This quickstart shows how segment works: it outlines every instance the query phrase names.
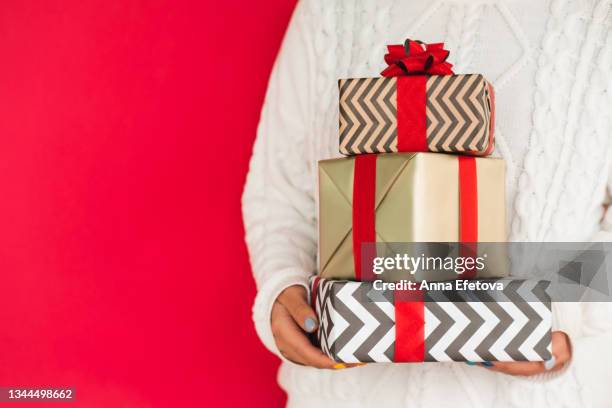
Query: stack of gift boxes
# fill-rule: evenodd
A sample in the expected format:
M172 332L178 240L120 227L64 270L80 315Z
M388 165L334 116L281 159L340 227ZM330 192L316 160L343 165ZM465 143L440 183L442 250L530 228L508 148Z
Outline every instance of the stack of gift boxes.
M388 65L379 78L355 78L339 80L340 134L340 152L348 157L319 161L319 273L311 282L311 300L320 322L316 338L321 349L334 360L344 363L373 362L472 361L542 361L551 358L551 315L550 302L543 283L508 279L505 267L472 268L450 278L503 281L503 290L455 291L450 296L445 292L430 293L422 290L375 290L373 261L385 243L459 243L459 252L478 254L478 242L505 242L505 168L503 160L489 157L494 147L494 95L492 85L480 74L454 75L443 45L407 40L405 44L389 46L385 59ZM415 275L401 272L391 276L391 281L416 280ZM442 276L427 272L421 279L436 280Z

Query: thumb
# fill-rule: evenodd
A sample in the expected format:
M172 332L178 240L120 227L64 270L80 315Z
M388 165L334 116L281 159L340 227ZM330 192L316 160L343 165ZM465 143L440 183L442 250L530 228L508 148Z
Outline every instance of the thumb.
M279 296L277 300L281 304L286 308L296 323L306 332L311 333L315 331L318 325L316 314L307 302L307 294L305 288L299 285L293 285L284 290Z

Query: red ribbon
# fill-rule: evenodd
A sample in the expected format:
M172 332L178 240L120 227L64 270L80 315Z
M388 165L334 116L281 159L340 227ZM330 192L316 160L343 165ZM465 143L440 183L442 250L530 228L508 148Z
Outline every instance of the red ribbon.
M389 65L380 74L385 77L395 77L413 75L449 75L453 74L452 65L446 61L449 55L449 51L444 49L444 43L425 44L423 42L407 39L403 45L387 45L388 53L384 56L385 62Z
M423 291L394 291L395 320L395 327L396 333L394 353L394 362L420 362L424 361L425 351L425 337L424 333L425 327Z
M476 161L474 157L464 156L457 156L458 161L459 181L459 195L460 217L460 242L465 242L472 243L478 241L478 203L477 180L477 172Z
M459 180L460 232L460 257L475 257L477 253L478 229L478 200L476 159L474 157L462 156L458 156L459 172ZM471 268L459 275L459 279L472 279L476 277L476 270Z
M361 281L371 281L373 276L372 267L372 257L373 247L363 247L364 242L372 245L376 242L375 231L375 202L376 180L376 161L377 155L360 155L355 157L353 186L352 217L352 228L354 267L356 280ZM367 256L362 260L362 254ZM362 270L366 273L362 277Z
M423 76L397 77L396 87L397 93L397 146L399 152L425 152L429 150L427 145L426 130L427 126L426 119L426 105L427 101L426 88L427 77Z
M444 50L444 43L428 44L407 39L404 45L389 45L385 60L389 66L380 73L385 77L397 77L396 82L397 130L398 152L415 152L428 151L426 133L426 109L427 95L426 91L427 77L431 75L453 75L452 64L446 62L450 51Z
M313 283L312 282L311 297L311 306L313 311L316 311L316 304L318 289L318 287L320 283L320 278L318 275L316 278L315 276Z

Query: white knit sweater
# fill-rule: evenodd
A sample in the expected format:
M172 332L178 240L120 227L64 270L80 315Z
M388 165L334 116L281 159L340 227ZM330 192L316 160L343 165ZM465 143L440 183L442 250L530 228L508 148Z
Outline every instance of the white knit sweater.
M379 76L386 44L403 42L406 37L432 42L445 42L456 73L483 73L494 85L496 93L496 154L507 162L507 185L509 241L565 241L612 240L612 211L604 214L607 186L610 190L612 119L612 0L438 0L302 0L297 6L269 84L243 200L245 226L258 293L253 310L256 329L266 347L278 354L270 329L270 309L275 298L287 285L305 284L308 276L316 272L317 230L316 161L338 156L338 78ZM612 309L609 304L554 304L554 326L571 336L573 360L562 374L553 377L515 378L459 363L377 364L339 371L319 370L284 362L278 376L292 406L479 407L499 406L544 407L612 406L612 328Z

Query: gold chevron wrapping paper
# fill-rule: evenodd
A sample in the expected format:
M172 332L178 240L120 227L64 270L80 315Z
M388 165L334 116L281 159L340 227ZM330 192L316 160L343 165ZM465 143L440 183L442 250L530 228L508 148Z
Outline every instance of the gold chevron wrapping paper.
M516 280L504 279L498 281L504 289L424 291L421 302L402 300L402 294L397 292L376 290L372 283L312 278L311 283L311 299L320 322L317 334L318 344L324 353L337 362L348 363L392 362L505 361L544 361L551 358L551 328L552 324L551 301L546 290L550 283L546 281Z
M318 165L319 193L319 276L330 279L362 280L354 264L355 199L359 197L354 186L361 188L368 182L355 175L356 161L371 158L375 159L373 219L375 233L372 241L383 246L390 243L460 242L461 226L459 160L474 160L475 166L474 179L477 241L484 243L506 242L505 179L505 165L502 159L479 157L463 157L455 155L428 153L395 153L375 155L356 156L320 161ZM449 280L458 278L454 272L436 274L434 279L429 275L413 275L401 272L380 275L381 279L388 281L432 279L437 280ZM507 275L506 265L489 262L486 270L478 273L479 278L503 277ZM503 259L503 255L491 253L489 259Z
M457 153L476 155L489 155L494 149L494 97L492 85L480 73L467 75L443 75L378 78L356 78L339 80L340 153L348 155L405 151L398 140L405 136L402 129L412 130L413 123L401 124L403 112L417 109L426 111L422 119L425 133L423 136L426 148L422 151ZM398 91L398 85L404 81L425 81L425 100L416 103L408 94L403 98ZM425 104L424 109L418 104Z

